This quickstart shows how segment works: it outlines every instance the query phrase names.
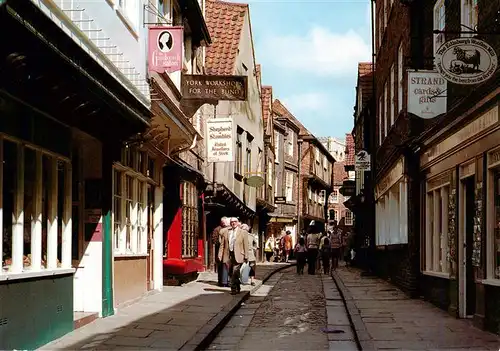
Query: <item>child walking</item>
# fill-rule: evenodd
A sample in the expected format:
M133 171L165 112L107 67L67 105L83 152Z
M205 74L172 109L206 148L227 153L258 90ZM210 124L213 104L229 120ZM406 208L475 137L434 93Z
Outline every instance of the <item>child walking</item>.
M301 237L294 250L296 256L297 262L297 274L302 275L304 271L306 260L307 249L305 243L305 238Z

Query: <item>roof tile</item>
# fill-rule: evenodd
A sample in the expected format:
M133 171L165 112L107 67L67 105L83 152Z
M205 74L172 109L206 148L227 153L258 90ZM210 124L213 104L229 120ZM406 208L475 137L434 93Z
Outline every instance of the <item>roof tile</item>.
M217 75L232 75L234 72L240 39L245 17L248 10L248 4L233 3L217 0L208 0L206 3L206 11L205 15L208 29L212 38L212 44L207 48L206 57L206 69L208 74Z
M349 166L353 166L355 163L355 149L354 138L353 138L352 134L346 134L346 140L345 161L345 165Z

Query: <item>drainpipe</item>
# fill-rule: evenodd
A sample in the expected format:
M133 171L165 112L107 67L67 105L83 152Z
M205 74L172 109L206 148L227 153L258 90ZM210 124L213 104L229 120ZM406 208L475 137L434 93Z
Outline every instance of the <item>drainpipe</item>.
M297 199L297 224L296 241L297 243L300 236L302 228L301 219L301 206L302 202L301 185L302 181L301 174L302 149L302 147L303 140L299 139L298 142L298 177L297 192L298 190Z

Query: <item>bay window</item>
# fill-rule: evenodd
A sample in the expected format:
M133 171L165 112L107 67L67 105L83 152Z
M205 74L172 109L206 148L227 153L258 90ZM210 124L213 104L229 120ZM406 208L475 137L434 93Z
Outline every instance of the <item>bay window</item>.
M156 159L148 156L147 152L127 147L123 149L121 162L115 164L113 168L113 216L112 220L113 236L113 244L115 256L128 255L147 255L147 239L150 223L152 223L152 218L147 217L153 214L149 213L147 208L148 198L148 186L159 184L159 174L156 174L154 165Z
M187 182L182 182L180 186L182 207L182 254L183 258L192 257L197 257L197 240L199 235L198 216L199 209L198 208L198 199L197 188L193 183Z
M0 134L0 251L2 255L0 262L1 269L0 274L21 274L27 272L35 272L47 269L54 270L61 268L71 268L72 240L72 171L70 161L66 158L25 142Z
M429 189L429 185L426 193L425 206L425 268L427 272L446 273L449 271L447 256L448 250L448 212L449 190L449 183L445 183L433 188Z

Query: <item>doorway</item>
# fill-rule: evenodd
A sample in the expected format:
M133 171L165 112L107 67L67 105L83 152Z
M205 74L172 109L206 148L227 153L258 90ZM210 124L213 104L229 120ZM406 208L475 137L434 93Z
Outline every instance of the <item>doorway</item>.
M459 314L461 318L470 318L475 314L476 298L476 288L474 272L474 268L472 264L474 232L475 202L475 176L469 176L461 180L460 197L460 211L459 218L461 218L459 240L459 260L460 264L459 269L459 307Z
M154 212L155 208L154 203L154 186L148 183L147 188L147 254L148 252L147 261L147 286L148 290L154 290L154 276L153 272L154 268L153 262L154 252L153 246L154 226Z

